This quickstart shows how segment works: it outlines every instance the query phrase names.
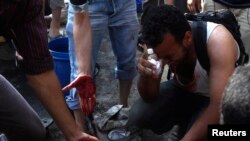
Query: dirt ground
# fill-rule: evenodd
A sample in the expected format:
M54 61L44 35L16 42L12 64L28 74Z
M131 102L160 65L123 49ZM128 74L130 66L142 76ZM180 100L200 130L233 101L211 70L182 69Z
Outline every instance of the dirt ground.
M118 104L119 99L119 95L118 80L114 78L114 72L115 58L112 51L109 39L108 38L104 38L102 46L97 61L100 66L100 70L98 75L95 80L96 81L97 89L96 95L97 97L97 102L95 111L94 115L98 115L102 114L106 111L113 106ZM35 95L33 90L29 87L24 76L20 71L14 69L8 72L5 76L17 89L25 98L35 110L38 114L42 120L48 121L52 119ZM142 130L137 137L132 140L137 141L152 141L159 140L157 141L166 140L167 134L159 136L154 134L150 131L146 130ZM48 127L48 137L46 141L65 141L62 134L58 129L54 123ZM132 86L131 93L129 97L129 107L133 104L139 96L136 86L138 75L134 81ZM101 141L108 141L107 136L107 132L98 132L98 135ZM137 52L137 56L139 56L140 52Z
M118 80L114 78L114 72L115 58L112 51L111 46L111 44L108 37L105 37L103 41L102 45L97 61L100 66L101 67L100 72L96 78L97 91L96 95L97 95L96 115L101 114L102 114L107 111L107 110L113 106L118 104L119 98L119 89ZM168 133L161 135L157 135L148 130L143 130L137 135L131 139L128 140L139 141L165 141L169 139L168 136L169 138L170 133ZM134 80L133 83L129 97L129 108L139 97L138 91L136 86L138 79L138 74L137 76ZM100 132L102 133L98 135L102 137L101 140L103 141L107 141L109 140L105 137L108 135L104 132ZM162 80L162 81L166 81L167 66L166 68ZM137 50L137 59L141 53Z
M114 72L115 58L111 48L111 44L109 38L106 36L103 40L101 49L98 56L97 61L97 62L100 66L100 71L96 79L97 90L96 94L97 98L97 102L96 109L94 115L102 114L107 111L107 110L113 106L118 104L119 98L119 89L118 80L114 78ZM130 139L128 140L139 141L163 141L167 140L168 136L168 133L161 135L157 135L148 130L143 130L137 136L132 138L134 139ZM138 78L138 74L137 76L134 80L133 83L129 97L129 108L139 97L138 91L136 86ZM98 132L99 138L103 141L108 141L106 132ZM137 50L137 59L141 53ZM164 81L167 79L163 76L162 81ZM163 72L166 74L167 72L168 71Z
M96 109L95 110L94 115L98 115L102 114L106 111L113 106L118 104L119 98L119 91L118 80L114 78L114 72L115 58L112 51L110 41L107 35L103 40L102 46L97 59L97 63L101 66L100 67L99 73L95 79L96 85L97 85L97 89L96 93L97 99ZM43 121L48 122L52 119L35 95L33 90L29 87L27 83L23 73L13 68L12 67L12 71L10 71L4 75L17 89L25 98L35 110ZM141 130L134 138L128 140L139 141L165 141L169 140L169 135L168 133L161 135L156 135L148 130ZM59 131L57 127L53 122L48 128L48 137L46 141L65 141L65 140L60 130ZM136 85L138 77L138 75L134 80L129 98L129 106L131 106L139 97ZM101 141L108 141L107 136L107 132L98 131L98 135ZM138 50L137 57L141 54ZM163 82L167 78L163 77ZM49 123L44 123L47 124Z

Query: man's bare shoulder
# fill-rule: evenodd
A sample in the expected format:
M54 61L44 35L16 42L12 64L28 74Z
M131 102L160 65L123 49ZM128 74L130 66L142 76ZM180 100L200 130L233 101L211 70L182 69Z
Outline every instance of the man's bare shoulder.
M230 51L235 52L238 46L236 41L229 31L223 25L219 25L213 30L207 42L208 48L208 53L213 52L213 50L222 51L222 52L227 51L227 52Z
M210 59L210 62L212 62L216 64L218 63L220 64L231 63L235 63L237 59L237 55L238 49L237 43L229 31L223 25L219 25L213 30L210 37L209 37L207 45L208 49L208 55Z

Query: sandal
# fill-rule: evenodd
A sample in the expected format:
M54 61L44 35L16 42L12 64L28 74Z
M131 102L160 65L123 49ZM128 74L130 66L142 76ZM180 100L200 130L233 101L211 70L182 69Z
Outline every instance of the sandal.
M42 123L45 128L48 129L54 122L55 121L51 118L48 118L44 117L46 118L41 118Z
M108 139L111 141L117 141L120 140L118 141L125 140L129 140L130 136L130 131L128 131L124 129L113 129L115 130L111 130L108 134Z

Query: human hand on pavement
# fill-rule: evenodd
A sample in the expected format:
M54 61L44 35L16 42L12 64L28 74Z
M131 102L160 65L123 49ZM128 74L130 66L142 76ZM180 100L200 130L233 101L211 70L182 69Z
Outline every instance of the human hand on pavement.
M96 87L93 78L90 76L79 75L75 80L68 85L66 86L62 89L63 93L64 93L68 91L73 88L76 88L78 92L80 99L81 108L83 112L87 115L93 113L96 102L96 95L95 97Z

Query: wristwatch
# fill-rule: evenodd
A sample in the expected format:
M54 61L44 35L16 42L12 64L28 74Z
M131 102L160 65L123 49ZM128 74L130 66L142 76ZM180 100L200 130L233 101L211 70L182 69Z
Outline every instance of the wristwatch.
M71 4L73 9L75 13L80 13L85 12L88 8L88 0L70 0L70 4Z

